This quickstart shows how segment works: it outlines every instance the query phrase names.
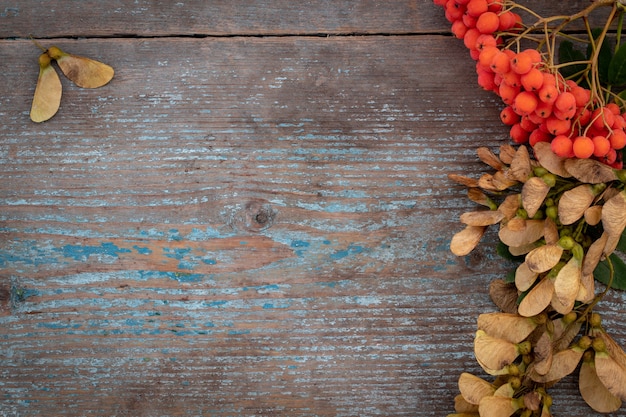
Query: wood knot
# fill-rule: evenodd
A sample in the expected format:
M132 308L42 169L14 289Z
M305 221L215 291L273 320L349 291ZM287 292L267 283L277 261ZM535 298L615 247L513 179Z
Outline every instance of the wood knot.
M231 226L239 230L244 230L250 232L259 232L267 229L273 225L278 213L271 205L268 201L261 199L252 199L245 204L244 207L235 212L231 222Z

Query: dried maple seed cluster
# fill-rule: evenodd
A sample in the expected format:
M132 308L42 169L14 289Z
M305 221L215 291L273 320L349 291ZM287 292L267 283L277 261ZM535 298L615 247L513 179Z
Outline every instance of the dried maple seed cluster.
M465 213L460 218L466 227L452 238L451 251L457 255L465 255L475 248L488 226L499 225L498 236L512 254L525 259L517 268L511 285L500 281L490 289L491 296L502 312L479 315L474 343L475 357L484 371L496 379L492 382L464 372L459 379L460 394L455 400L456 416L550 416L551 399L545 388L575 371L580 363L579 386L583 399L597 412L613 412L620 408L626 397L626 354L601 326L600 315L591 311L597 300L593 273L600 260L613 252L626 227L626 170L617 170L595 160L562 158L553 153L548 143L538 143L535 147L535 159L531 158L526 147L501 146L499 157L486 148L478 148L478 158L497 171L474 179L459 175L449 175L452 179L468 187L470 199L490 209Z
M567 80L547 61L542 53L535 49L519 49L515 52L504 44L504 37L524 31L521 17L512 10L515 4L509 1L497 0L434 0L434 3L444 7L446 17L452 24L452 31L457 38L462 39L476 63L478 83L483 89L495 92L507 107L501 113L502 122L510 127L510 136L515 143L522 144L528 143L533 147L540 142L551 143L553 152L562 157L591 158L620 169L623 164L620 151L626 146L626 113L622 113L619 106L614 103L605 104L588 89L580 86L574 80Z

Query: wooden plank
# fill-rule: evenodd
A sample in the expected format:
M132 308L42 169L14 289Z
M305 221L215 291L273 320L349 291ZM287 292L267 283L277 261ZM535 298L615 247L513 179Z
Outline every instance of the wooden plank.
M60 113L44 124L32 124L27 117L37 73L37 50L28 40L0 40L5 69L0 94L0 415L249 416L440 416L450 412L460 371L479 371L470 349L477 314L495 309L486 295L487 283L507 270L489 244L464 259L450 255L447 245L458 225L458 215L469 207L462 190L445 179L449 171L481 172L472 149L507 142L506 129L498 123L499 102L476 86L472 63L460 42L441 35L236 37L198 39L176 36L199 30L183 16L202 15L206 2L185 2L187 13L165 15L159 2L125 3L117 28L139 27L144 35L177 35L164 39L122 38L106 31L100 3L80 18L66 2L56 2L46 13L57 19L63 10L72 26L45 36L107 36L111 39L54 39L56 44L72 52L97 58L116 67L113 83L98 90L81 90L62 78L64 93ZM251 33L322 32L357 27L380 34L379 22L368 27L369 11L358 10L343 26L337 24L341 2L323 3L333 11L313 22L323 6L297 11L284 2L284 24L278 30L267 24L279 18L247 12ZM11 36L24 37L27 28L52 26L39 8L20 2L19 17L5 11ZM554 389L556 415L589 415L572 379ZM624 294L613 294L600 306L606 326L623 346L626 339L623 317ZM417 6L418 21L432 12L434 26L448 28L430 2L392 3L380 10L380 21L392 22L397 3ZM243 19L221 25L220 33L242 33ZM224 11L214 19L224 22L231 3L212 4Z
M405 0L388 0L383 2L374 0L343 1L312 0L306 1L276 0L241 0L219 1L189 0L174 2L119 0L114 4L93 0L83 0L78 8L74 2L55 0L44 3L15 2L0 9L0 38L27 38L31 35L40 38L79 37L224 36L240 35L261 36L273 35L354 34L388 34L429 33L449 30L449 25L443 18L442 10L429 1ZM540 12L545 16L572 14L589 4L584 0L561 2L547 2L540 0L522 2L531 9ZM608 13L603 11L591 15L591 24L598 22ZM581 23L572 25L575 30L585 29ZM522 15L530 19L529 15L520 10Z

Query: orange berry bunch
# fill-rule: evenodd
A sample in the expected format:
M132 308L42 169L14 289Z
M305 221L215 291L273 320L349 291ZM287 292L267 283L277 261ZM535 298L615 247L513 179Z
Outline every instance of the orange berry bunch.
M506 36L518 34L524 30L520 15L512 11L513 3L505 0L434 0L434 3L445 8L445 16L452 24L452 33L464 42L476 64L478 83L483 89L495 92L506 106L500 114L502 122L510 127L510 136L515 143L522 144L529 143L533 148L537 142L549 142L555 155L566 158L595 159L620 170L623 165L621 151L626 145L626 113L622 113L620 107L614 103L603 104L590 89L580 86L573 80L564 78L555 67L547 62L544 55L536 49L520 49L516 52L504 43Z

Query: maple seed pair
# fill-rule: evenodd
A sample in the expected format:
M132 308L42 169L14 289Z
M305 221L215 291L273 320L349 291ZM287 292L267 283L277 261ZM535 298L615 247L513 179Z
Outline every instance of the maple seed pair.
M31 120L38 123L48 120L55 115L59 108L62 92L61 82L56 72L52 66L50 61L55 60L66 77L80 87L87 88L97 88L105 85L113 78L114 72L113 68L103 63L85 57L68 54L55 46L51 46L42 53L39 58L39 73L30 113Z

